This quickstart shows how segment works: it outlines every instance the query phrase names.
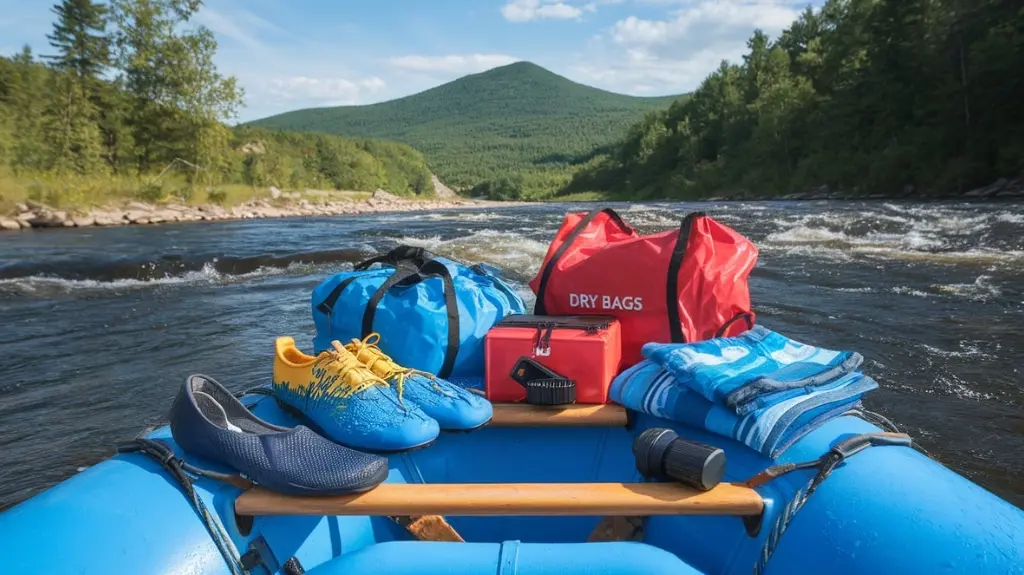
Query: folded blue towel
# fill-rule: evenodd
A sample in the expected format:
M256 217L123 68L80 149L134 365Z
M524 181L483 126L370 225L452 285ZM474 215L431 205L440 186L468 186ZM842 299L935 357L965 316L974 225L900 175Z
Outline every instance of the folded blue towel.
M749 414L761 408L807 393L818 387L858 370L864 358L856 352L828 350L797 342L761 326L756 326L740 335L730 338L719 338L687 344L670 344L648 343L643 348L644 356L665 368L682 384L692 389L711 402L725 404L741 416Z
M811 390L807 390L769 406L763 406L742 417L720 403L714 403L676 379L672 373L651 360L646 360L622 372L612 383L609 396L615 402L634 410L682 423L737 440L768 457L774 459L796 441L825 421L859 407L861 396L879 386L875 381L859 372L853 372Z

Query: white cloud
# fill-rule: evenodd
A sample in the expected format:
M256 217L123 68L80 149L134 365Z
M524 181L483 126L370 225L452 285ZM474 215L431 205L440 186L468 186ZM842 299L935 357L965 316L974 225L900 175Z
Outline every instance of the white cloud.
M697 87L704 78L721 63L724 53L712 50L702 50L687 58L671 59L653 57L639 52L628 53L621 57L613 58L599 64L587 63L577 64L571 68L571 72L583 82L614 91L636 95L658 95L679 94L691 91ZM742 53L741 49L729 56L736 58Z
M389 58L388 63L393 67L404 70L424 72L467 73L475 73L516 62L519 58L503 54L478 54L434 56L411 55Z
M501 13L505 19L511 22L519 23L545 19L573 19L578 18L583 14L583 9L557 0L512 0L501 8Z
M723 47L743 44L755 28L760 28L770 34L777 33L792 23L800 14L792 5L764 0L703 0L676 11L669 20L646 20L631 16L615 23L611 31L613 41L629 50L636 50L654 54L680 56L710 46Z
M266 84L266 91L277 99L287 101L310 101L317 105L347 105L363 103L368 97L383 90L387 84L377 76L352 80L341 78L326 78L302 76L275 77Z
M577 64L572 70L588 81L607 89L635 94L646 93L679 93L693 90L725 60L738 62L746 51L746 42L757 27L771 35L776 35L791 24L800 14L797 5L779 0L638 0L643 2L673 3L683 5L669 12L663 19L647 19L631 16L618 21L603 34L599 33L593 39L595 58Z

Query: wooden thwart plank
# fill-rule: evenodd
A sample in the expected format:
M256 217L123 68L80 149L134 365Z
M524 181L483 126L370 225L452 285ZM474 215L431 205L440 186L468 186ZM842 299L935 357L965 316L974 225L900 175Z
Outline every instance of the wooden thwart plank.
M385 483L368 492L356 495L312 497L282 495L257 487L239 496L234 505L238 515L334 515L411 516L434 515L467 516L523 516L664 515L720 515L739 516L760 514L763 508L763 501L757 492L744 486L724 483L705 493L674 483L530 483L508 484L397 484Z
M576 404L563 407L539 406L521 403L494 403L493 408L493 417L489 425L506 427L545 426L614 427L624 427L627 423L627 416L625 408L613 404L596 405Z

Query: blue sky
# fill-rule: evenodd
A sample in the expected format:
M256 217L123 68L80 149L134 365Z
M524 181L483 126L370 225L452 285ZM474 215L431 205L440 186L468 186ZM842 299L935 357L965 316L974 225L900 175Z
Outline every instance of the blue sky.
M736 60L744 53L746 40L756 27L775 37L808 5L820 5L822 0L489 0L208 0L193 21L214 31L220 46L216 59L221 72L236 76L246 92L246 107L239 112L242 121L304 107L372 103L411 94L462 76L520 60L532 61L572 80L617 92L638 95L675 94L691 90L724 59ZM0 0L0 53L10 54L27 42L37 52L46 52L53 0Z

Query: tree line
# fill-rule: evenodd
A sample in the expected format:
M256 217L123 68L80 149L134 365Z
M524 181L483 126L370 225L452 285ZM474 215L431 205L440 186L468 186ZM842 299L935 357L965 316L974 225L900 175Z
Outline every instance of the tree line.
M694 93L634 124L612 151L580 169L561 193L600 189L628 198L696 198L717 195L758 197L804 191L824 185L853 194L909 192L921 195L959 193L1000 178L1021 175L1024 165L1024 5L1014 0L828 0L819 10L809 8L773 42L760 30L753 34L742 62L721 64Z
M202 0L110 0L102 5L92 0L63 0L52 8L56 20L48 37L50 52L37 57L28 46L12 57L0 57L0 172L27 177L38 175L84 177L153 177L172 164L190 166L180 173L191 186L243 183L259 186L306 187L371 190L381 187L397 193L428 193L431 189L429 171L420 153L402 144L310 134L301 135L248 128L233 129L225 123L235 118L245 96L234 77L221 75L212 61L218 45L211 31L191 22Z

